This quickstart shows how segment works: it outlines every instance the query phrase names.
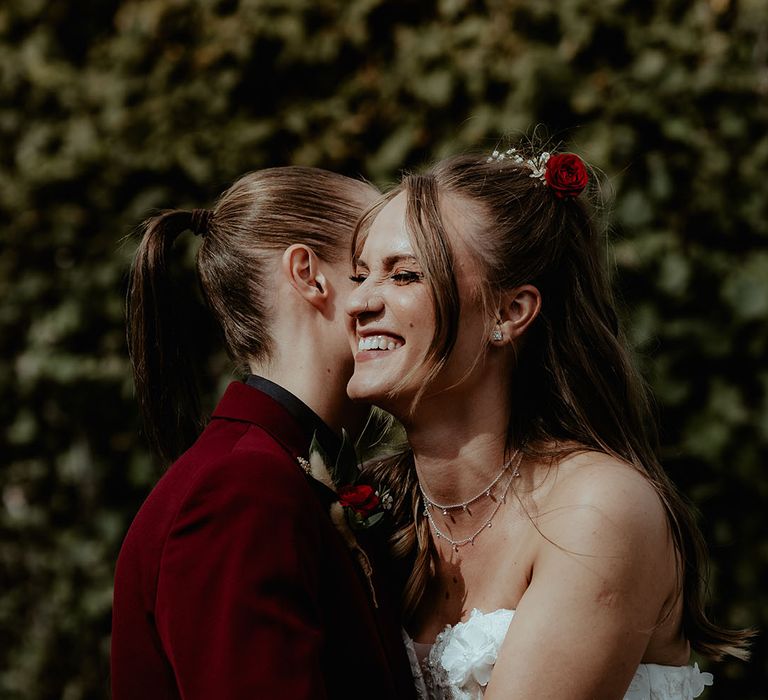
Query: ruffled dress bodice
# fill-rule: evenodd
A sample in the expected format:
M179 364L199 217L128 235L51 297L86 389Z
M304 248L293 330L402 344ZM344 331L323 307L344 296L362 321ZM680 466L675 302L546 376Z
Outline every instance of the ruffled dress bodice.
M434 644L416 644L404 631L404 636L417 689L418 700L480 700L489 681L499 650L514 615L514 610L501 609L486 614L474 608L467 621L447 626L437 637ZM688 666L668 666L653 664L640 664L623 700L692 700L700 695L706 686L712 685L712 674L699 671L698 665Z

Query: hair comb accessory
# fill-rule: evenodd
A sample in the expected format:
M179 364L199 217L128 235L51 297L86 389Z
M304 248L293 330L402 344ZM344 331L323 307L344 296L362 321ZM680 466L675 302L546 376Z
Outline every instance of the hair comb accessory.
M213 211L209 209L193 209L191 213L190 229L196 236L205 235L208 231L210 221L213 215Z
M538 156L526 159L518 153L516 149L512 148L503 151L495 150L487 159L487 163L509 160L518 165L522 165L531 170L529 177L537 179L550 187L558 198L564 198L577 197L585 188L588 182L588 173L582 160L576 155L571 153L553 154L545 151Z

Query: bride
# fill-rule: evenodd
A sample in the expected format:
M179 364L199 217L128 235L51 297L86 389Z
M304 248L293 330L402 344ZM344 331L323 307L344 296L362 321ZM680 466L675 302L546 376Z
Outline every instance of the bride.
M393 537L394 552L414 562L404 593L405 625L417 683L424 698L686 700L698 696L713 677L688 664L691 649L712 660L728 654L744 659L749 632L724 630L706 619L699 583L706 556L695 521L658 461L648 397L633 367L615 314L599 232L582 191L589 182L585 164L574 154L526 154L512 149L486 158L463 156L447 159L421 175L408 175L360 224L354 245L354 291L348 305L356 367L347 389L352 398L373 402L395 415L406 428L410 449L375 467L376 477L390 485L398 528Z

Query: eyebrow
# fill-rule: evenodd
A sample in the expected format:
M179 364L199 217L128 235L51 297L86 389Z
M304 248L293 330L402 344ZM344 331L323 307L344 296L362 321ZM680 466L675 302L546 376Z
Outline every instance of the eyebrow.
M382 262L384 269L390 270L401 262L409 262L418 264L418 261L415 256L408 254L396 254L384 258ZM368 265L362 258L357 258L353 260L353 266L369 269Z

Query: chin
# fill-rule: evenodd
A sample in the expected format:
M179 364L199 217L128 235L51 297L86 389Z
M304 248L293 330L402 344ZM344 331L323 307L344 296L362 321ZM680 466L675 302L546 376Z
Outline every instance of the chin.
M353 375L347 386L347 395L355 402L363 402L377 407L389 413L399 420L403 420L410 413L411 402L415 394L409 391L405 391L394 396L390 393L397 382L385 382L378 380L369 382L358 376Z
M361 401L381 406L380 401L386 397L387 393L387 389L381 386L381 381L372 382L368 381L358 375L353 373L347 385L347 393L350 399L357 401Z

